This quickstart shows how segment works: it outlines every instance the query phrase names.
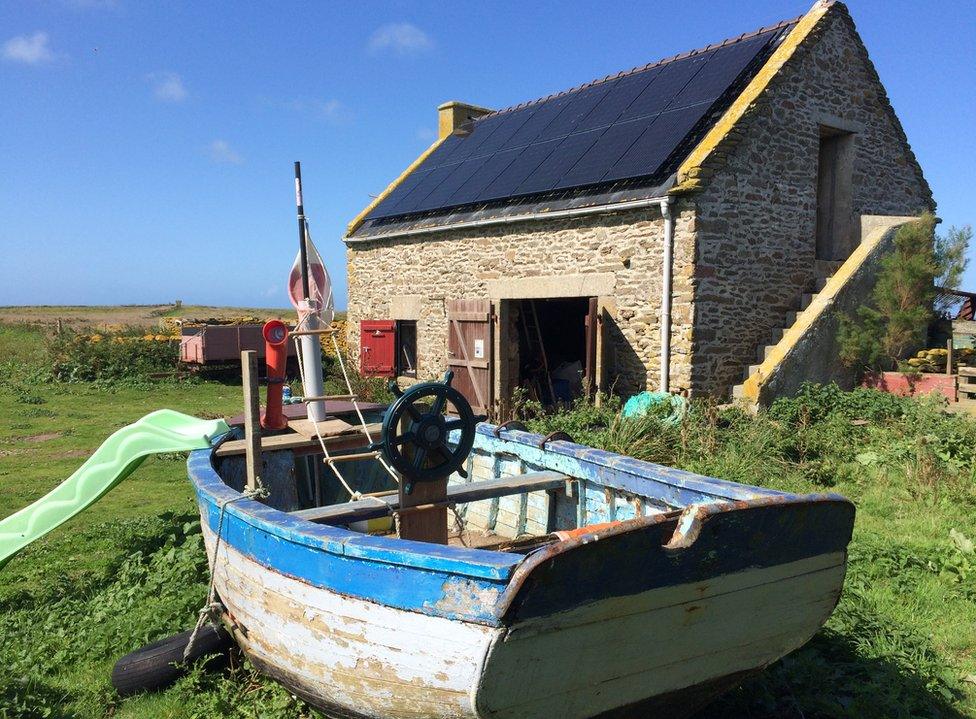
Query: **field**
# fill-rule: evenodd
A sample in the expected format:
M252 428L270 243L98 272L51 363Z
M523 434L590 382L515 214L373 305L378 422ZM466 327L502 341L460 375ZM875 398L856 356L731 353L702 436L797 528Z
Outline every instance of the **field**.
M172 317L231 319L244 316L264 320L274 318L294 318L294 311L290 309L234 308L178 304L157 305L105 306L0 306L0 324L13 324L24 323L36 326L53 326L60 319L64 326L76 328L87 327L96 329L118 325L141 329L158 327L163 318Z
M617 418L613 401L601 409L583 405L553 417L538 416L530 405L522 411L534 430L564 429L580 441L716 476L800 491L837 491L856 501L858 516L844 597L825 629L810 643L707 710L700 718L927 717L976 717L976 490L976 422L929 404L864 391L852 394L814 387L801 399L782 403L756 418L698 403L680 427L668 427L656 417L626 424ZM0 717L300 717L313 715L304 705L242 663L216 674L195 672L165 692L121 701L107 681L114 660L141 645L191 626L205 595L206 571L195 510L181 455L154 457L94 507L52 533L0 570ZM206 417L237 412L242 403L239 386L202 380L152 382L129 377L118 381L54 382L47 371L43 329L29 324L0 326L0 517L19 509L66 478L110 432L154 409L167 407ZM117 325L119 318L106 309L105 317ZM93 324L91 312L78 321Z

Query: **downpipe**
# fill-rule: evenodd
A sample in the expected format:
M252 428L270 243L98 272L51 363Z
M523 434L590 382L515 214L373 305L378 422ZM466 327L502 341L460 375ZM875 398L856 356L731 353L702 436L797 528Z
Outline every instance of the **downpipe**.
M672 198L668 197L660 200L660 207L664 223L663 252L661 308L660 325L660 378L659 391L665 393L670 392L671 316L672 293L673 251L674 216Z

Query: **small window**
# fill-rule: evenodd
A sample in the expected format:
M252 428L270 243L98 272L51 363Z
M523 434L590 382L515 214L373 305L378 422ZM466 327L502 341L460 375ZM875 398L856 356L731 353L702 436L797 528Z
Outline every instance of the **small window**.
M397 324L397 376L417 377L417 322L412 320L399 320Z

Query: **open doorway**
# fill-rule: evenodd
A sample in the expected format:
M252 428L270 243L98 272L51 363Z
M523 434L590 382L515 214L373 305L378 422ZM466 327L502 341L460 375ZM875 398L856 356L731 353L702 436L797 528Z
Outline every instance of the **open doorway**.
M816 260L835 262L844 261L853 250L852 231L852 197L853 133L821 125L818 158L816 246Z
M528 397L546 406L568 405L577 398L593 391L595 372L595 326L596 298L575 297L571 298L533 299L513 301L512 319L518 344L518 365L517 386L521 387Z

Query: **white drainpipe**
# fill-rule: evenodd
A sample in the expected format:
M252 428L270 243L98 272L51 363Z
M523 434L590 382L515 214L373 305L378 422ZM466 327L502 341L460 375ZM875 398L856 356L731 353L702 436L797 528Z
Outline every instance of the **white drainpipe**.
M673 248L674 217L672 211L672 203L671 198L665 198L660 201L660 206L664 223L663 254L661 308L660 327L660 392L669 392L671 321Z

